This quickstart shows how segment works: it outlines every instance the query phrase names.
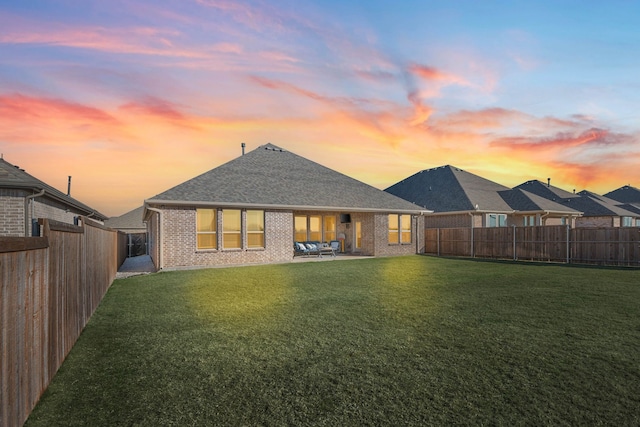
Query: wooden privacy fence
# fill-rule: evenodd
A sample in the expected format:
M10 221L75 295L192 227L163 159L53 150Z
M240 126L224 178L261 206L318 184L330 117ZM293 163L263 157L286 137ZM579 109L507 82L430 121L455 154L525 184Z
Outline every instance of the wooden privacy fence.
M608 228L570 228L566 226L513 227L481 228L433 228L425 230L425 253L447 256L457 256L522 260L610 265L640 266L640 227Z
M82 217L82 226L75 226L48 220L40 220L44 237L0 237L0 318L1 322L0 385L0 426L19 426L23 424L69 352L114 279L119 266L118 233Z

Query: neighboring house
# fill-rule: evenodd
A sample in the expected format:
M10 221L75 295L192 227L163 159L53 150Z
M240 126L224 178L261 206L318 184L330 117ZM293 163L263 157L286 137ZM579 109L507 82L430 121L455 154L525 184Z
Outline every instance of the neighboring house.
M113 217L105 221L106 226L117 230L127 234L127 257L143 255L147 254L147 232L146 225L143 221L144 206L141 206L117 217Z
M433 214L425 217L425 228L450 228L467 227L471 228L509 226L523 226L571 224L580 212L519 189L512 189L450 165L421 171L389 187L385 191L428 209L433 210Z
M575 227L609 227L632 226L640 218L639 214L617 206L621 203L585 190L576 194L551 186L549 182L545 184L537 180L532 180L524 183L516 187L530 192L542 197L571 208L583 212L582 217L576 218Z
M33 227L33 222L40 218L48 218L66 223L73 224L78 216L85 216L101 223L108 217L32 176L21 169L0 158L0 236L23 236L39 235L39 227Z
M158 269L171 269L290 261L293 256L293 241L340 241L345 252L376 256L412 254L423 251L423 235L422 216L427 210L271 144L267 144L145 201L144 219L148 226L150 254Z
M603 195L620 203L617 206L628 210L635 213L640 214L640 189L627 185ZM635 225L640 227L640 218L638 218Z

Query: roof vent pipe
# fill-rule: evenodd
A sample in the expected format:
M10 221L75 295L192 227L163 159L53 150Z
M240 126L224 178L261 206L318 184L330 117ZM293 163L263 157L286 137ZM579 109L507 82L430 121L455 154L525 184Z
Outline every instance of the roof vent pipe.
M71 182L72 176L68 176L68 183L67 196L70 196L71 186Z
M547 185L549 188L550 186L550 184L551 178L547 178L547 182L548 180Z
M242 155L246 154L245 153L245 143L241 143Z

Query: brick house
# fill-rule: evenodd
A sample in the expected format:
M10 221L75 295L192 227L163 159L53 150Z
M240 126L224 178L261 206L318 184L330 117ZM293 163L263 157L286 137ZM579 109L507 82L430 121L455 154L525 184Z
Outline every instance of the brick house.
M536 180L532 180L524 183L516 187L530 192L547 199L582 212L582 216L576 219L575 223L575 227L620 227L635 226L640 217L640 213L624 208L621 203L606 197L585 190L578 193L572 193L553 186L548 181L546 184Z
M571 208L554 202L521 189L512 189L450 165L421 171L389 187L385 191L434 211L433 215L425 216L425 228L475 228L509 226L525 226L571 224L581 213Z
M145 201L144 219L147 224L149 235L149 252L157 268L163 269L285 262L293 259L293 241L341 241L345 253L378 256L413 254L423 251L423 215L427 210L276 146L267 144Z
M0 157L0 236L10 236L21 237L35 235L39 235L38 228L32 229L32 221L41 218L48 218L66 223L73 224L76 217L85 216L101 223L108 218L99 212L30 175L23 170Z

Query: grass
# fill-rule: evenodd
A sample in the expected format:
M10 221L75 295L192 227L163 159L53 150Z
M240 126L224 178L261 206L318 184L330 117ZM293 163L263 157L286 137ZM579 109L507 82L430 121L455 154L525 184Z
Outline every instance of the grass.
M527 264L493 263L411 256L403 257L173 272L116 280L25 426L208 425L449 425L453 424L530 425L636 425L640 424L640 271Z

